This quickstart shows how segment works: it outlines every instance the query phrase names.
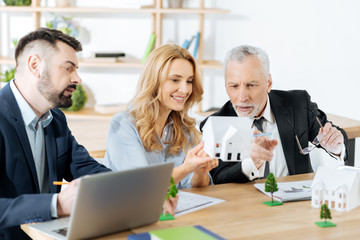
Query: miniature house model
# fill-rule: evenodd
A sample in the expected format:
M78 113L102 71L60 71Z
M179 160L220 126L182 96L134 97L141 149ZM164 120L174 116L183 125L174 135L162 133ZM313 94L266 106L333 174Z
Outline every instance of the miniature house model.
M211 157L220 159L224 161L240 161L244 159L249 156L250 148L252 140L252 129L251 131L252 122L249 118L241 117L220 117L212 116L208 118L208 119L203 128L203 133L202 138L204 142L204 151Z
M330 209L334 209L338 211L349 211L356 207L360 205L360 173L359 168L349 167L340 167L336 169L327 168L323 167L319 167L317 171L314 179L312 185L312 199L311 203L313 207L320 208L322 204L326 204Z

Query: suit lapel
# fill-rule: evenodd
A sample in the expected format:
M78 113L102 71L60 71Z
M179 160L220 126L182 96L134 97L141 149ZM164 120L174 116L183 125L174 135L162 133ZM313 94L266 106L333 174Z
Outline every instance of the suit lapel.
M279 133L280 138L289 172L290 176L291 175L295 174L295 169L296 171L295 164L296 160L294 159L295 155L295 151L299 151L293 147L295 147L295 136L292 128L288 121L289 120L294 125L294 119L293 110L291 106L286 106L278 96L272 92L270 92L269 95L271 108L275 117Z
M26 157L27 164L31 171L32 177L36 187L36 190L39 194L40 190L39 187L39 183L37 177L35 165L32 152L29 141L20 110L15 98L11 90L10 85L11 84L7 84L4 88L3 92L4 96L5 99L4 104L8 103L8 109L10 118L14 124L14 128L18 136L18 138L21 144L21 146Z

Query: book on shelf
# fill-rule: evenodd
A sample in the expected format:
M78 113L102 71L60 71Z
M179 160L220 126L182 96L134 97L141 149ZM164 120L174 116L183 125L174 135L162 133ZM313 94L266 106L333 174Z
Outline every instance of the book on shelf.
M129 235L127 240L146 240L144 239L153 240L180 240L187 239L208 240L212 240L216 239L221 240L225 240L222 237L200 225L193 226L185 226L152 231L143 233Z
M121 57L125 57L125 53L123 52L95 52L94 54L96 59L97 58L112 58Z
M189 40L185 39L184 43L183 43L182 47L186 49L190 49L189 48L195 37L196 36L191 36L193 37Z
M142 59L142 63L146 63L145 62L148 56L153 49L155 44L156 36L156 34L154 33L152 33L148 42L144 55Z
M193 56L196 60L197 51L198 53L199 42L200 36L200 32L197 32L196 35L195 40L195 44L193 52Z
M124 58L118 57L97 57L95 58L87 58L82 60L85 62L108 62L106 63L113 62L121 62L125 59Z

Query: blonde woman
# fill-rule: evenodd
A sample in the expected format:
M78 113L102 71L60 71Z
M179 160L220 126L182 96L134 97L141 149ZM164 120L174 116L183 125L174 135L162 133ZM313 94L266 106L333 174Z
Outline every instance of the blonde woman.
M184 188L205 186L212 183L209 171L218 165L218 160L210 158L203 150L203 143L200 143L200 134L195 127L195 120L188 115L188 110L202 99L203 90L194 58L186 49L172 44L168 44L155 49L148 57L141 74L136 95L131 102L129 109L116 115L112 120L108 135L107 149L104 164L114 170L122 170L169 162L175 162L175 167L172 175L179 188Z

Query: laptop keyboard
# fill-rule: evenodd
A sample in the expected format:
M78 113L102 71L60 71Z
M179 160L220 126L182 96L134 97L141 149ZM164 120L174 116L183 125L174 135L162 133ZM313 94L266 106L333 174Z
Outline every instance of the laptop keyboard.
M68 227L63 228L54 230L52 231L61 235L66 236L68 229Z

